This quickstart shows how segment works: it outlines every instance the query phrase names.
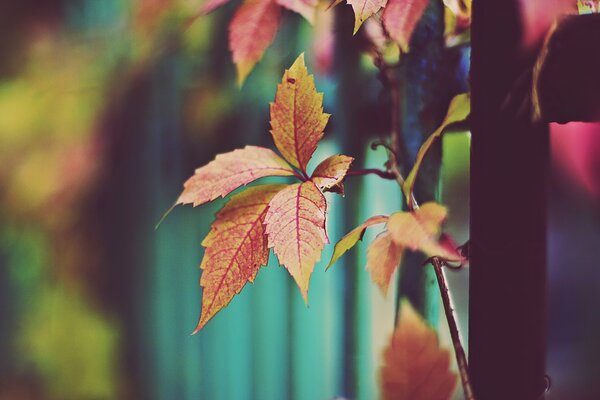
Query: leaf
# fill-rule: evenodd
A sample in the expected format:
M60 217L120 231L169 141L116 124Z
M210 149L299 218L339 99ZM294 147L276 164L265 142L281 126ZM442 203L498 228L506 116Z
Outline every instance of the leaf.
M381 289L384 295L387 295L389 286L393 273L400 264L404 248L396 244L392 239L392 235L388 232L383 232L372 241L368 249L367 256L367 264L366 269L371 274L371 278Z
M254 146L246 146L245 148L218 155L212 162L196 170L194 175L184 183L184 190L175 204L193 204L194 207L224 196L241 186L263 177L270 176L291 176L295 174L291 167L280 157L270 149Z
M203 14L207 14L224 5L230 1L231 0L206 0L208 1L204 2L200 9L200 13Z
M428 256L438 256L446 259L453 260L457 260L457 255L438 243L435 236L439 233L441 222L446 218L446 209L442 206L436 203L427 203L413 212L398 212L391 215L388 221L388 229L395 243L402 247L406 247L414 251L420 251L424 253Z
M300 184L291 185L277 194L271 201L265 220L266 230L268 237L268 247L273 249L280 263L285 266L295 280L306 303L310 276L314 268L314 264L320 259L321 253L325 244L329 243L325 228L326 214L326 199L314 183L309 180Z
M316 14L311 44L312 52L314 59L314 69L318 75L329 75L333 68L335 52L335 12L329 12L322 9L327 6L322 2Z
M233 61L236 65L238 74L238 84L241 86L252 69L272 42L279 27L281 8L274 0L245 0L243 4L238 8L229 25L229 47L232 52L233 57Z
M427 0L389 0L382 15L382 21L385 28L391 38L399 45L403 52L408 52L410 40L417 24L424 13L429 1Z
M356 33L364 21L374 14L378 12L381 8L386 6L387 0L347 0L347 3L351 5L353 9L355 16L355 22L353 34L357 34Z
M447 350L440 348L436 334L415 311L407 300L401 302L400 318L389 344L383 355L384 363L380 371L380 381L383 399L388 400L408 399L413 400L450 400L457 384L457 377L450 369L450 355Z
M377 224L383 223L387 222L388 218L387 216L378 215L380 216L375 216L368 219L362 224L352 230L336 243L331 259L326 269L328 269L346 252L350 249L355 246L358 241L361 240L367 227Z
M219 211L209 233L201 243L206 249L200 267L203 271L200 282L203 289L201 317L194 333L198 332L213 316L230 302L234 295L238 294L247 282L253 282L261 266L267 265L269 252L263 223L266 215L269 201L287 185L270 184L251 187L238 194L232 196L230 201Z
M303 16L310 24L314 24L315 20L316 8L318 4L318 0L276 0L278 4L282 6Z
M417 154L415 163L412 168L403 185L403 191L407 199L411 199L415 181L421 164L430 147L442 134L445 128L449 125L466 119L470 113L470 93L464 93L454 97L451 102L445 118L439 128L428 137L419 150Z
M340 185L351 165L354 159L351 157L343 155L334 155L321 162L316 168L313 173L311 179L322 191L326 191Z
M278 86L274 102L270 104L271 126L271 132L276 146L289 163L306 173L306 167L320 140L323 135L323 131L329 119L329 114L323 113L323 94L316 92L313 76L308 74L304 61L304 54L301 54L289 69L285 71L282 81Z

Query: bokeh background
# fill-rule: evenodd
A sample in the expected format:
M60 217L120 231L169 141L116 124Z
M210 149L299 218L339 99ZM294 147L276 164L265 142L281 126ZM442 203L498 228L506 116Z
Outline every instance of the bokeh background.
M325 110L333 115L315 160L343 151L357 157L359 166L382 167L387 155L369 149L369 143L387 131L381 109L387 104L371 61L360 55L361 39L350 37L353 16L349 7L339 7L333 36L326 36L289 12L275 41L242 88L238 88L227 45L227 27L234 5L191 22L200 0L23 0L0 3L0 399L332 399L337 396L370 400L378 397L377 374L381 351L393 328L395 293L385 299L364 272L365 245L326 274L323 261L315 267L308 308L287 273L273 258L250 285L198 335L190 336L199 316L201 241L222 201L195 209L180 206L155 230L156 223L177 197L187 176L218 154L248 144L270 146L268 106L284 68L304 50L320 91L325 93ZM595 306L600 300L600 205L600 128L590 124L553 125L553 164L550 170L548 368L553 384L549 399L600 399L600 316ZM329 233L332 242L371 215L397 211L402 201L395 184L370 177L348 181L346 198L330 194ZM468 238L468 133L458 131L444 138L440 196L451 212L447 227L459 244ZM467 338L468 269L449 274L463 335ZM321 260L328 260L333 246L327 246ZM508 198L508 188L498 188L498 195ZM445 328L441 327L442 342L449 343Z

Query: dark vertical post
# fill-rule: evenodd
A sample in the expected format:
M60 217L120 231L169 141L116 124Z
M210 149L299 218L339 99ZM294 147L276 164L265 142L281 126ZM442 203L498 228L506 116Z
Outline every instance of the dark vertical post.
M521 32L517 0L494 2L477 0L473 5L472 42L472 105L470 275L469 367L477 400L532 400L541 398L545 385L546 203L546 178L548 158L548 126L532 124L528 95L531 82L530 73L532 62L523 57L520 48Z

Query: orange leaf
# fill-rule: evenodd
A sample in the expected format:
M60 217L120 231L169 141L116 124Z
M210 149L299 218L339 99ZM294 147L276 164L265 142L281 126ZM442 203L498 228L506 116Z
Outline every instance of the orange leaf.
M317 166L312 175L311 179L321 190L326 191L341 184L354 159L351 157L343 155L335 155L326 159Z
M446 209L442 206L436 203L427 203L413 212L399 212L391 215L388 222L388 231L390 232L395 243L401 246L406 247L414 251L418 250L424 253L428 256L438 256L446 259L457 260L457 255L438 243L435 236L439 233L440 226L446 215Z
M386 6L387 0L347 0L347 3L351 5L353 9L355 16L355 24L353 34L357 34L356 33L364 21L374 14L378 12L381 8Z
M243 4L238 8L230 23L229 30L229 47L233 55L233 61L236 65L238 74L238 84L241 85L254 66L260 59L265 51L272 42L279 27L281 8L274 0L245 0Z
M271 126L271 132L276 146L289 163L305 172L307 164L315 150L329 118L329 114L323 113L323 94L316 91L313 76L308 74L304 61L304 57L302 53L296 60L289 70L285 71L282 81L278 86L274 102L270 104Z
M272 184L255 186L233 196L229 202L219 211L209 233L205 238L202 243L206 250L200 267L203 271L200 282L203 289L202 296L202 308L200 320L194 333L198 332L213 316L230 302L234 295L238 294L247 282L253 282L261 266L267 265L269 252L263 224L269 203L274 196L287 185Z
M408 52L409 44L411 38L414 30L418 22L421 18L428 4L428 0L389 0L382 15L382 21L385 28L389 35L400 47L404 52Z
M280 263L285 266L295 280L306 303L310 276L314 268L314 265L320 258L324 245L329 242L326 232L326 199L314 183L309 180L301 184L294 184L279 192L271 201L265 220L269 248L273 248Z
M240 186L245 185L259 178L269 176L291 176L296 174L285 161L270 149L253 146L246 146L245 148L218 155L212 162L196 170L194 175L185 182L184 190L175 204L192 204L197 206L221 197L225 196Z
M372 241L368 249L367 258L367 264L366 269L370 272L372 281L379 285L384 295L387 295L388 290L391 279L393 273L399 265L402 259L403 247L398 245L392 240L392 235L388 232L383 232Z
M318 4L318 0L276 0L278 4L282 6L303 16L306 20L312 24L315 22L315 18L316 8Z
M341 239L335 245L332 257L326 269L328 269L346 252L350 249L355 246L358 241L361 240L367 227L377 224L386 222L389 217L380 215L372 217L367 220L362 224L355 228L347 234Z
M384 353L384 363L380 372L380 380L383 399L388 400L447 400L451 398L457 383L457 377L450 369L450 356L448 351L440 348L435 331L428 326L407 301L403 301L400 310L400 318L389 344Z

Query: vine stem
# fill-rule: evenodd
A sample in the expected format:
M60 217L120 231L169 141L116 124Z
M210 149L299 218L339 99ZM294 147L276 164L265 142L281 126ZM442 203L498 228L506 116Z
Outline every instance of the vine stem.
M463 388L465 400L475 400L474 393L470 382L467 359L461 341L455 317L454 316L454 311L443 271L443 261L438 257L432 257L430 261L434 268L438 283L444 307L445 313L451 336Z
M382 178L391 180L395 180L396 178L394 174L390 171L386 171L378 169L356 169L352 170L349 170L346 174L346 176L362 176L370 174L374 174L379 176Z

